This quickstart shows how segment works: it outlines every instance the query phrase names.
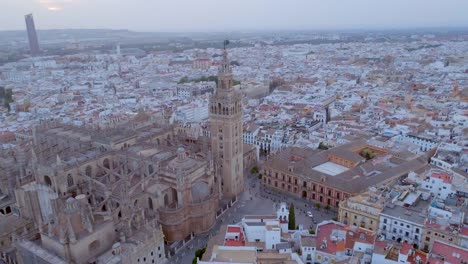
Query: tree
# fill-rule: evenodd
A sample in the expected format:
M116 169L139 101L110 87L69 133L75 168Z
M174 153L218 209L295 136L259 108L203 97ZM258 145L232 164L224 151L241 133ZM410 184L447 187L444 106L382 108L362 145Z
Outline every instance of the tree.
M318 149L325 150L330 149L322 142L321 141L318 147Z
M264 175L260 174L258 175L258 179L260 179L261 180L263 176Z
M336 216L331 219L334 221L338 221L338 218Z
M196 264L197 262L197 258L200 259L201 259L206 250L206 248L200 248L202 249L198 249L195 253L195 256L192 261L192 264Z
M251 172L250 170L251 174L253 174L258 173L259 169L258 171L258 167L254 166L251 170Z
M291 202L289 209L289 216L288 229L290 230L294 230L296 226L295 219L294 205Z
M315 230L311 229L309 230L309 234L314 235L315 234Z
M179 81L178 84L181 84L189 82L189 80L187 76L182 77Z
M331 208L330 205L327 204L325 207L325 208L328 212Z
M321 204L320 203L316 203L316 205L315 205L318 210L320 210L321 206Z
M367 159L365 160L369 160L374 158L378 155L375 152L368 148L363 149L359 154L363 157Z

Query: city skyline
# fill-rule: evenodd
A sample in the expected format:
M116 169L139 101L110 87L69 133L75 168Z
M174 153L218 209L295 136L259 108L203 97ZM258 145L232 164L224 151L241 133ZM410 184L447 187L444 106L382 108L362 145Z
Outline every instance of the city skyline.
M468 20L463 11L468 9L468 3L454 0L444 1L431 0L427 1L417 0L408 2L400 0L394 1L379 1L359 0L346 2L336 1L313 1L295 0L286 5L280 1L237 1L233 2L206 0L198 1L150 2L142 0L113 2L109 0L94 1L84 0L21 0L0 4L0 30L24 30L24 25L21 18L26 14L33 13L38 23L38 29L62 29L67 28L86 29L95 28L118 29L127 29L135 31L164 32L192 32L244 30L297 30L372 29L395 29L437 27L468 27Z
M0 10L0 264L141 264L221 264L246 263L325 264L335 263L390 264L451 263L468 264L468 68L468 0L234 0L2 0Z

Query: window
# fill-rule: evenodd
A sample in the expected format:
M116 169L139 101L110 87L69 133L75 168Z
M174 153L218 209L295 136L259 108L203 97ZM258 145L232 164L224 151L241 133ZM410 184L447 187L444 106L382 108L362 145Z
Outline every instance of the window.
M385 219L382 221L386 224L387 223L387 219Z
M100 246L100 242L97 240L95 240L89 244L88 247L89 252L92 253L96 252L98 250Z
M72 187L74 185L74 181L72 176L73 175L69 174L67 176L67 181L68 187Z
M415 233L419 233L420 229L419 231L419 228L416 228L415 231Z

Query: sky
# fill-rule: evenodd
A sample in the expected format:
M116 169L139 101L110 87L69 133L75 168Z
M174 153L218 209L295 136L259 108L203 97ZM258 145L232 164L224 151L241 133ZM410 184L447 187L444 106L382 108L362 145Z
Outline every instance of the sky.
M0 30L25 30L24 14L33 13L37 29L95 28L118 29L126 29L138 31L165 32L195 32L246 30L293 30L348 29L391 29L437 27L468 27L468 0L228 0L62 0L0 0Z

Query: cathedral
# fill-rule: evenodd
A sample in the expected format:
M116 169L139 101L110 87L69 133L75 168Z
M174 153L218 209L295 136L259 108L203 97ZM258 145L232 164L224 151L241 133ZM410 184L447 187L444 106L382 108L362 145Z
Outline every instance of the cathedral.
M139 263L165 263L171 252L171 244L208 231L215 225L217 215L223 202L234 198L244 190L244 159L252 160L255 155L255 149L244 149L242 139L242 95L233 85L232 71L225 48L217 87L210 100L209 137L201 136L189 137L186 129L169 123L163 118L156 118L140 112L133 120L115 127L106 129L97 129L69 126L56 121L45 122L33 129L31 135L25 137L25 144L0 158L0 170L3 213L15 221L10 230L1 234L1 258L8 263Z

